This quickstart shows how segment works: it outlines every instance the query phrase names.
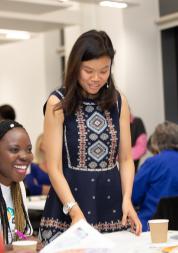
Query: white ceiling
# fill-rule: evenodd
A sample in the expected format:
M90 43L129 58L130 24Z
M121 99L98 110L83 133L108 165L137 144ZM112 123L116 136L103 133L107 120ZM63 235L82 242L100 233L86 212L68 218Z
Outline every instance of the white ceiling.
M140 0L111 0L109 1L122 2L126 2L131 5L134 5L140 3ZM102 1L100 0L74 0L74 1L82 3L93 3L97 4Z
M25 30L33 32L42 32L46 30L53 29L60 26L65 24L59 18L59 22L55 17L57 12L62 12L62 16L65 9L72 7L70 3L61 2L56 0L0 0L0 29L6 29ZM54 14L54 20L52 19Z
M55 0L14 0L0 0L0 10L6 12L14 12L32 14L42 14L47 13L65 8L70 7L71 4L66 2L62 2Z
M69 8L71 8L72 4L71 2L66 2L55 0L0 0L0 29L20 30L24 31L28 31L32 33L37 33L59 28L65 25L75 23L75 17L74 13L70 14L68 19L65 18L66 15L65 10L68 13ZM7 39L0 35L0 44L15 41Z
M29 31L34 33L39 32L43 32L49 30L55 29L65 25L75 24L79 23L80 18L79 11L79 7L77 10L76 6L79 6L79 3L93 3L98 4L100 0L77 0L73 1L57 0L0 0L0 29L7 29L22 30ZM130 5L137 3L142 0L126 0ZM3 39L0 43L4 43L9 41Z

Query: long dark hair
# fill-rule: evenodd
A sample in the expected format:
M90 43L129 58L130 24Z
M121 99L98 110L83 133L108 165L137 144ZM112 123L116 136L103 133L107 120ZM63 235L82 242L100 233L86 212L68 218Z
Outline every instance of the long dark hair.
M66 114L70 114L76 111L76 110L81 103L82 99L82 95L80 86L78 82L78 79L80 71L81 62L99 58L103 56L108 56L111 60L111 67L113 62L115 52L112 44L111 40L107 34L103 31L91 30L85 33L84 33L78 38L73 47L70 54L67 66L64 83L65 93L65 98L55 107L55 111L57 109L63 108ZM105 85L102 87L96 100L99 106L101 106L102 110L108 109L116 103L117 99L118 93L115 88L111 72L110 73L107 83L108 83L108 87Z

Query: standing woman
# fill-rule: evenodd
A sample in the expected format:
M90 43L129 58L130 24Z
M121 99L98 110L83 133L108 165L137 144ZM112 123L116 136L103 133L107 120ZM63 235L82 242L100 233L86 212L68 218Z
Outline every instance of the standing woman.
M28 217L26 203L25 204L26 196L25 189L24 185L22 181L24 179L28 166L32 162L33 156L31 151L32 147L29 137L26 131L22 125L12 120L5 120L0 122L0 228L3 233L4 244L10 244L17 239L15 233L15 229L16 229L28 235L32 235L32 228Z
M111 73L111 70L115 53L110 39L106 33L102 31L91 30L81 35L75 43L72 49L69 59L63 88L54 91L48 99L45 113L44 130L44 142L47 162L48 172L52 185L52 187L49 193L40 227L40 235L43 243L47 244L67 229L72 224L83 218L101 232L112 232L122 230L127 223L127 218L129 218L132 229L135 228L135 233L140 235L141 229L141 224L133 207L131 201L131 196L134 173L134 165L131 156L130 123L130 116L127 103L125 97L118 92L115 88ZM119 157L119 168L117 165L117 157Z

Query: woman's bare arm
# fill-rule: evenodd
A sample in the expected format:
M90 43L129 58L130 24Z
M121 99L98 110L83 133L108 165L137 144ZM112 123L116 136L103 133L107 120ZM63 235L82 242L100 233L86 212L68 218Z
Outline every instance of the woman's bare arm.
M73 201L75 201L69 186L64 176L63 171L62 161L63 131L64 115L62 109L54 111L54 107L59 101L56 96L52 95L49 99L47 104L44 123L44 138L45 152L47 164L48 172L51 182L60 200L64 204ZM70 214L73 223L84 217L83 213L78 205L76 205L71 209Z

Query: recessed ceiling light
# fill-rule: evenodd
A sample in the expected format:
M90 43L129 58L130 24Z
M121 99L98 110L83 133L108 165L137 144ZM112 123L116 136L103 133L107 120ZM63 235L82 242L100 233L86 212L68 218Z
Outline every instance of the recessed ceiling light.
M29 32L16 30L0 29L0 34L5 36L7 39L22 40L26 40L31 38L31 34Z
M100 6L109 7L120 8L124 8L128 7L128 4L124 2L120 2L108 1L101 1L100 4Z
M55 0L58 2L62 2L60 3L64 2L68 2L70 0Z

